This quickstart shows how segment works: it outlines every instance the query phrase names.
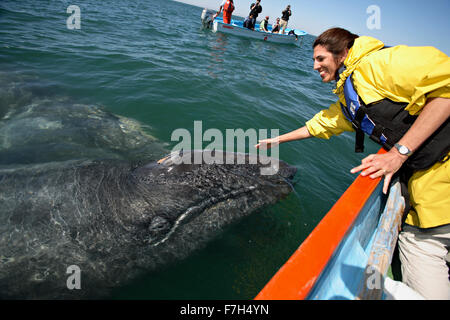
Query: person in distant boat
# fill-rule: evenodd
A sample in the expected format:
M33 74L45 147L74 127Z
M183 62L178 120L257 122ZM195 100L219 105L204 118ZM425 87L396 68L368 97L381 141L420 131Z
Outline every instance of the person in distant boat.
M283 12L282 10L282 17L280 23L280 24L282 28L281 33L284 34L285 34L285 30L288 24L289 17L290 17L292 13L291 12L290 6L289 4Z
M290 30L288 34L289 35L293 35L297 38L295 39L298 40L298 37L294 30Z
M322 33L313 43L314 70L318 72L323 82L337 81L334 91L339 99L327 109L320 111L301 128L275 138L260 140L255 148L268 148L286 142L314 137L329 139L346 131L356 131L355 151L362 152L364 133L383 146L386 152L369 155L350 171L372 179L383 178L382 192L386 195L393 175L398 174L406 206L402 228L398 238L399 255L401 263L402 281L426 299L450 299L449 261L450 229L450 58L444 53L433 47L385 46L382 41L368 36L359 36L340 28L332 28Z
M253 17L251 14L244 20L243 27L246 28L253 30L254 28L253 21Z
M220 15L220 13L223 9L223 22L227 24L230 24L231 22L232 12L233 12L235 8L233 0L223 0L220 6L218 12L212 17L215 18Z
M277 18L275 23L272 26L272 33L279 33L280 31L280 18Z
M253 28L252 28L253 30L256 23L256 19L258 16L262 11L262 7L260 4L261 0L257 0L256 3L252 3L250 7L251 12L250 10L249 16L252 15L253 17L252 22Z
M269 20L269 16L266 16L264 20L261 21L260 26L260 31L269 32L268 28Z
M269 32L269 29L266 28L269 26L269 16L266 16L263 21L262 20L260 24L259 25L259 29L260 31Z

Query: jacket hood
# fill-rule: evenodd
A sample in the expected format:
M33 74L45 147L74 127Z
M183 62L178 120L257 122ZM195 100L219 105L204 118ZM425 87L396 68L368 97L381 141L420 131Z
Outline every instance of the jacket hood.
M336 85L336 89L332 91L336 94L339 94L343 89L344 83L347 78L355 69L363 58L370 54L379 50L384 47L384 43L381 41L372 37L366 36L361 36L356 39L353 46L349 51L347 56L344 62L345 70L339 74L339 79Z

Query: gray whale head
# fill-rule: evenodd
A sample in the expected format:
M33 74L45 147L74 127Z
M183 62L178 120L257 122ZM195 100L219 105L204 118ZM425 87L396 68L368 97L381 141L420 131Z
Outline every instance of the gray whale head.
M190 161L177 162L174 157L137 166L121 160L91 161L66 161L0 169L0 250L2 261L0 265L0 298L50 298L63 299L94 298L108 296L110 289L123 285L140 274L162 267L168 263L185 257L216 235L226 226L266 205L272 204L291 193L290 181L297 170L280 160L275 175L262 175L261 169L271 163L267 158L235 153L216 153L216 159L234 158L236 162L210 163ZM81 289L69 289L67 283L69 276L68 267L76 265L81 272ZM183 159L193 158L206 153L201 151L190 151L183 154Z
M158 199L159 205L148 213L148 243L153 246L158 246L174 237L179 242L181 238L195 235L195 239L182 239L182 243L195 245L196 240L208 239L224 226L239 219L264 206L275 202L289 194L292 190L290 182L297 170L284 162L275 161L279 166L276 174L264 174L263 169L272 163L274 159L254 155L216 151L214 155L216 161L205 163L205 155L211 155L210 151L188 151L183 154L182 159L177 159L172 156L163 161L150 163L133 171L133 175L144 194L150 195L152 199ZM202 160L197 163L195 158Z

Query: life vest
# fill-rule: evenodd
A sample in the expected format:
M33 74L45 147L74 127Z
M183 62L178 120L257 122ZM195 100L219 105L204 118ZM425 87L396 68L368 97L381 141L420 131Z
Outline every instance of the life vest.
M417 118L417 116L412 116L405 109L408 103L399 103L386 99L367 105L366 106L354 88L352 80L352 74L346 80L344 86L344 94L347 107L341 103L343 113L348 120L351 121L353 126L356 131L355 152L363 152L364 148L364 133L370 136L370 138L389 151L403 136L409 129ZM438 161L442 161L450 151L450 127L448 118L408 159L404 164L412 170L420 170L429 168Z
M226 12L228 13L226 14L231 14L234 10L234 6L232 2L229 0L227 0L223 8L223 11Z

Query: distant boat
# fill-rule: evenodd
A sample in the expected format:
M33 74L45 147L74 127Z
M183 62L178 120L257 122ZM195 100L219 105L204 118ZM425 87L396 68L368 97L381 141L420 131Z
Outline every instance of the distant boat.
M267 28L270 32L259 31L260 24L255 24L255 30L251 30L247 28L243 27L243 21L234 20L232 19L230 24L224 23L222 18L218 17L213 20L212 16L215 12L205 9L204 9L201 16L202 25L205 28L211 29L215 32L220 32L248 38L257 39L275 43L300 45L302 41L302 37L307 34L305 31L286 28L285 34L271 33L272 27L270 24ZM296 34L287 34L292 30Z
M257 296L256 300L322 300L385 299L391 296L393 280L387 279L387 272L391 262L398 235L399 227L405 205L404 199L401 194L399 181L392 183L388 198L382 194L382 183L380 178L374 180L359 175L354 182L341 197L303 243L260 292ZM393 298L410 299L420 299L419 295L406 286L401 291L402 297L398 296ZM382 148L379 153L385 152Z

